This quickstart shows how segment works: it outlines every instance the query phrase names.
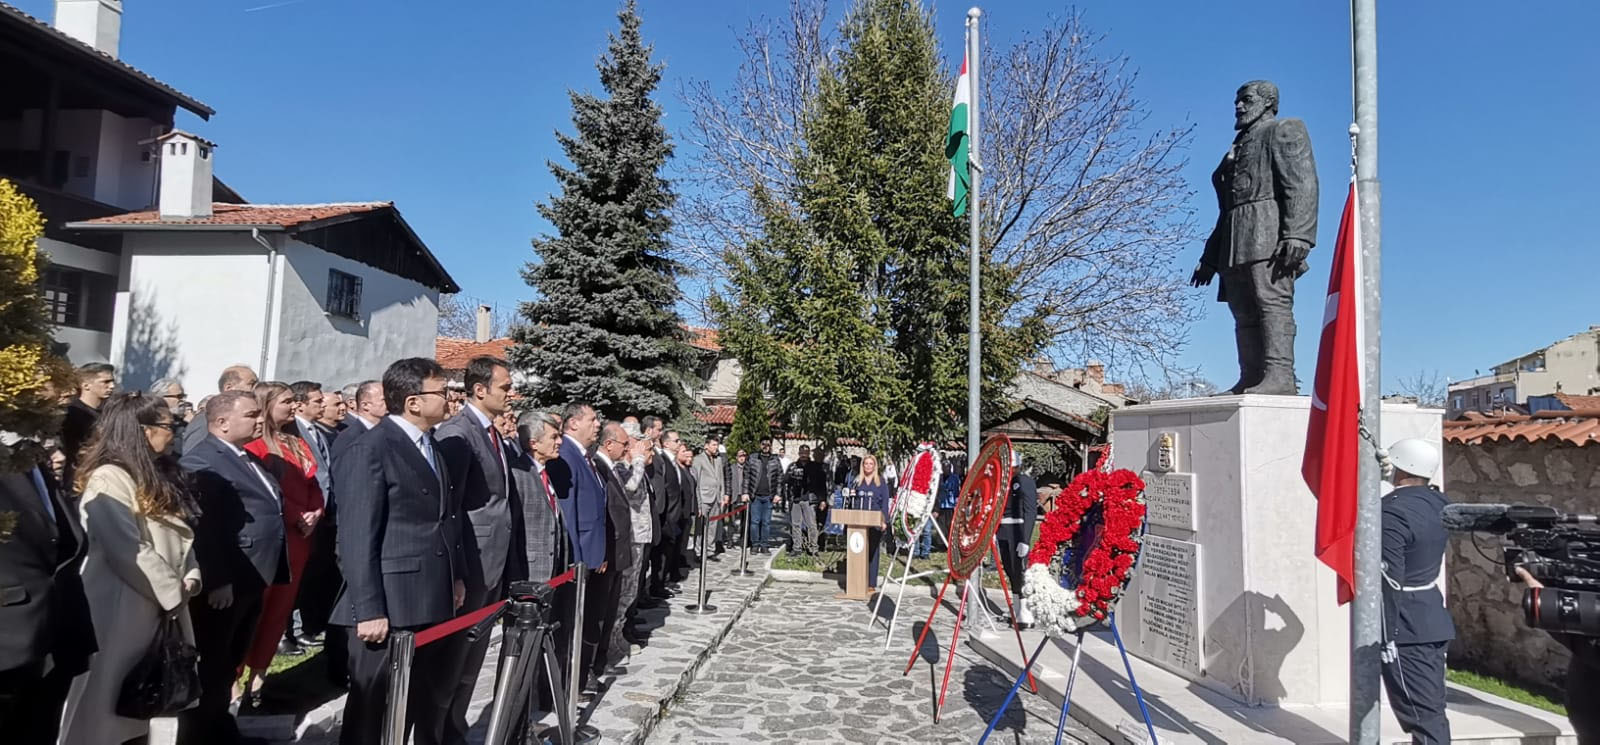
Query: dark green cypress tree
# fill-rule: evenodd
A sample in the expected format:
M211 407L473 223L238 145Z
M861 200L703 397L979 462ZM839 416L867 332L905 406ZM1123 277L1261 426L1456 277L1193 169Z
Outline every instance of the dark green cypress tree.
M612 419L628 414L656 414L674 420L688 407L692 354L675 308L677 265L667 257L670 211L677 197L661 171L673 151L653 95L664 67L651 61L651 48L643 43L636 5L630 0L619 13L620 28L597 65L606 97L570 91L575 134L556 134L570 165L549 164L561 191L538 209L557 233L532 241L540 260L529 264L522 273L538 296L521 307L525 323L518 327L510 356L514 366L534 377L522 390L535 406L553 406L575 401L587 402Z
M728 452L732 455L742 449L752 454L757 452L760 440L771 435L771 416L769 407L759 383L754 376L745 373L741 378L736 398L736 411L725 445Z

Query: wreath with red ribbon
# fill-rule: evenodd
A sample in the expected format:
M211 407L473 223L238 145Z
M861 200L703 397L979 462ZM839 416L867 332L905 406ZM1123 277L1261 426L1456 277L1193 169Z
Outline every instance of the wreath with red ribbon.
M1080 474L1062 491L1041 527L1039 537L1029 554L1024 589L1029 605L1046 631L1073 633L1105 619L1128 583L1142 544L1146 511L1143 495L1145 484L1135 473L1126 469L1104 470L1098 467ZM1085 554L1071 558L1076 570L1070 572L1063 562L1063 547L1087 529L1098 530ZM1067 587L1065 581L1071 573L1077 574L1075 586Z
M977 459L970 466L952 516L950 542L947 558L951 578L958 581L966 579L979 565L990 549L991 543L1004 513L1012 476L1012 448L1009 438L1004 435L994 435L984 444Z

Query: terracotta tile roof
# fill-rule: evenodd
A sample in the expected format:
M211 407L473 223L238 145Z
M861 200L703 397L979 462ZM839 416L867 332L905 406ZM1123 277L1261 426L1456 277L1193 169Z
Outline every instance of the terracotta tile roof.
M187 219L162 217L157 210L136 211L84 221L76 224L83 226L110 225L209 225L246 227L255 226L273 226L287 229L325 219L363 213L393 207L393 202L355 202L341 203L285 205L213 203L213 214L208 217Z
M689 332L690 337L688 342L691 347L707 351L716 352L722 351L719 331L711 328L693 326L685 324L684 328Z
M1445 441L1465 445L1475 445L1487 442L1504 442L1521 441L1532 442L1549 441L1581 446L1600 442L1600 407L1583 411L1545 411L1532 415L1486 415L1473 412L1461 419L1443 422L1442 436Z
M1600 396L1584 395L1577 395L1562 393L1557 393L1553 396L1569 409L1575 411L1600 411Z
M448 371L463 371L474 357L486 355L505 359L509 349L514 343L511 338L499 338L480 343L474 340L448 337L437 337L435 357L439 364Z
M732 426L737 407L733 405L711 405L704 411L694 413L696 418L702 422L709 425Z

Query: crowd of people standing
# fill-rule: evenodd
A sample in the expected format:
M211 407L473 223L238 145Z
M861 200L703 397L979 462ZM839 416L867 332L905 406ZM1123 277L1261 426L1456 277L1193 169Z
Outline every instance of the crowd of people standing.
M236 712L256 706L273 656L323 646L328 680L348 689L340 742L377 743L388 703L390 646L396 630L420 631L504 599L512 581L547 581L581 565L585 577L579 701L599 695L607 675L650 642L638 614L672 598L700 560L716 561L743 538L734 520L704 520L749 505L748 542L755 552L771 551L773 510L788 510L794 552L814 553L831 494L846 481L860 480L887 516L889 492L872 459L828 465L806 452L786 466L767 440L730 458L712 436L697 453L655 414L604 421L588 403L572 403L560 411L514 411L510 368L501 358L471 360L457 389L433 359L399 359L378 378L334 389L313 381L262 381L243 364L221 371L216 392L193 405L179 380L164 379L139 392L118 392L110 364L79 367L77 391L60 391L64 424L48 461L0 478L0 721L9 743L138 743L148 735L148 720L123 715L124 682L162 634L176 634L198 650L199 699L178 715L178 743L240 743ZM458 634L416 650L410 691L407 712L415 743L464 743L471 692L487 657L489 639ZM558 617L574 618L576 598L569 583L555 594ZM542 689L539 702L550 709L552 692Z

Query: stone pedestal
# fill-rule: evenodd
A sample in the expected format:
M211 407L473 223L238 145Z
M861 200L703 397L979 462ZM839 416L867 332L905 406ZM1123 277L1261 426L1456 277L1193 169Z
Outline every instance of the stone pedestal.
M1348 701L1349 607L1337 605L1334 574L1313 557L1317 504L1300 475L1310 404L1310 397L1228 396L1160 402L1113 411L1112 425L1115 466L1141 473L1147 483L1149 528L1140 566L1116 615L1130 653L1248 705L1314 705ZM1440 442L1441 411L1396 403L1383 406L1381 434L1384 445L1409 436Z

